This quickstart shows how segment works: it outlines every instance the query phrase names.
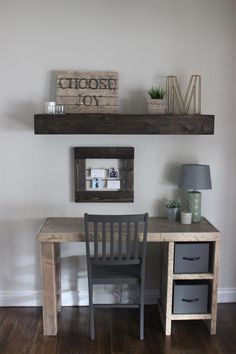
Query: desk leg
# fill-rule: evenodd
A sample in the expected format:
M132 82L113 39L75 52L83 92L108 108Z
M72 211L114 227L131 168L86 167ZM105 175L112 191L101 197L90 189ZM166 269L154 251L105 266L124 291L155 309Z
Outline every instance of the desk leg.
M57 311L60 312L61 312L61 254L60 243L55 243L55 250L56 268L56 286L57 304Z
M217 313L217 308L218 282L219 265L220 259L220 245L221 247L220 241L216 241L215 243L214 256L214 271L213 269L214 276L212 284L212 296L211 311L212 317L210 325L210 332L212 335L216 334Z
M173 272L174 252L174 242L169 242L168 245L168 254L167 283L166 302L166 309L165 313L166 317L165 334L167 335L171 335L171 325L172 307L173 287Z
M52 242L41 242L41 269L42 277L43 299L43 327L44 335L57 335L57 307L56 284L56 250L57 246Z

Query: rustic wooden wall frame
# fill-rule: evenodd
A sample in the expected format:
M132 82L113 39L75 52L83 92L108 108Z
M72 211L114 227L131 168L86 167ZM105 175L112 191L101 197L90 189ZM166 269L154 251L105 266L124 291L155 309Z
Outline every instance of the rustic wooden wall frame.
M134 147L74 147L74 158L75 180L75 202L134 202ZM121 189L118 191L86 191L86 159L119 159L121 162Z

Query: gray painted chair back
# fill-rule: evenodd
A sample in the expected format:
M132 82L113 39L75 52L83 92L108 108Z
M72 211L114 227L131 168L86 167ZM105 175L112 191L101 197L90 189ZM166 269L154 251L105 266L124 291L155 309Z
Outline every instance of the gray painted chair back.
M134 264L139 264L142 259L145 260L146 250L147 225L146 221L148 217L147 214L137 215L91 215L85 214L85 231L87 254L93 264L111 264L115 265ZM140 238L143 240L141 250L141 254L139 254ZM94 251L92 256L91 247Z
M136 215L94 215L84 214L86 247L88 275L89 295L90 321L90 332L92 341L95 337L94 328L93 299L93 284L100 283L109 284L118 283L128 284L135 283L140 285L140 300L139 304L140 310L140 339L144 338L144 293L145 271L146 245L147 237L148 213ZM115 273L107 272L110 267Z

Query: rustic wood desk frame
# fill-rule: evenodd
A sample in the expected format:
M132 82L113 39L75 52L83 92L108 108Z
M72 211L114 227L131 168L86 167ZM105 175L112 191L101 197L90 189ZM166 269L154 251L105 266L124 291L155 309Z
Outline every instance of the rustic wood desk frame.
M203 217L201 223L187 225L183 225L179 223L170 223L165 218L151 217L149 221L147 241L167 243L167 256L164 262L166 265L164 285L165 287L164 291L165 301L160 301L158 306L166 336L171 334L171 325L173 320L185 320L200 319L207 320L210 333L215 335L216 331L217 307L217 294L220 251L221 237L219 231ZM44 335L56 335L58 330L57 313L61 309L60 284L60 244L66 242L84 242L83 218L48 218L37 234L37 238L40 243L41 251L41 264L43 296L43 321ZM195 280L199 279L207 279L212 283L211 300L211 309L210 313L204 314L172 314L173 280ZM175 242L209 242L213 242L213 264L212 273L200 274L174 274L174 248ZM160 305L164 303L164 308Z

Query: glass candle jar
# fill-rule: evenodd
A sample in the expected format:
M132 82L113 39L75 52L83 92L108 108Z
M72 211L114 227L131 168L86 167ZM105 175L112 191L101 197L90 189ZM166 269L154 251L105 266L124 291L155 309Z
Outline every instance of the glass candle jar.
M45 102L45 113L50 114L55 114L55 112L56 102Z
M65 112L64 105L62 104L56 104L55 109L55 113L58 114L64 114Z

